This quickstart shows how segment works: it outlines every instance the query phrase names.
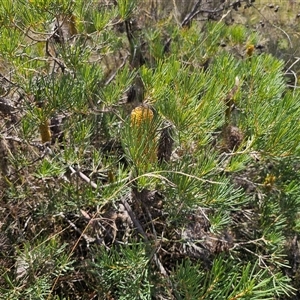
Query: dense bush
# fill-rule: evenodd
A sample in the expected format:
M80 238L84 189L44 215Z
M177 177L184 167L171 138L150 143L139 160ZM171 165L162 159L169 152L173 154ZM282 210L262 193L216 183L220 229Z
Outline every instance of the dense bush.
M0 288L3 299L297 299L299 284L299 251L298 247L300 195L299 183L300 126L299 122L300 106L298 89L287 86L283 61L261 50L259 33L246 26L228 23L226 11L240 8L239 3L250 9L253 1L226 1L225 6L216 1L209 6L198 1L191 1L189 6L179 5L180 0L164 6L164 2L130 0L104 1L81 0L75 1L18 0L3 2L0 7L1 30L0 59L1 90L0 105L0 177L1 213L0 252L1 267Z

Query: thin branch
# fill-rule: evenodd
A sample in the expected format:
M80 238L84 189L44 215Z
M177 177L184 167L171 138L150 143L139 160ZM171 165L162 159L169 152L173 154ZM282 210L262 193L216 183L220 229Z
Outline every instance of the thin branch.
M259 14L263 17L265 21L275 28L281 31L287 38L289 42L290 46L290 48L293 48L293 45L291 40L289 36L286 31L285 31L281 28L270 22L259 10L256 6L252 4L252 6L258 13Z
M300 61L300 58L299 57L295 57L296 60L288 67L285 73L286 75L287 73L287 72L291 70L292 67Z
M210 180L208 180L198 177L194 175L188 174L184 172L178 171L167 170L163 170L161 171L155 171L151 173L147 173L137 177L135 180L142 177L151 177L163 179L167 181L171 186L174 186L174 183L170 182L167 178L156 174L166 173L170 173L182 175L187 177L192 178L205 183L208 183L221 185L225 184L223 182L219 182Z
M71 221L61 212L56 216L60 216L65 219L72 228L78 233L79 233L80 237L83 237L85 240L87 244L87 247L89 247L90 242L94 242L96 239L97 238L93 238L88 236L83 232Z
M3 78L5 81L14 86L19 87L19 85L13 82L1 73L0 74L0 78Z
M202 4L202 0L198 0L195 4L190 13L187 14L181 24L181 27L183 27L189 24L194 17L199 13L198 9L201 4Z
M71 166L69 166L70 171L71 169L72 174L78 174L81 179L82 179L89 184L94 188L97 189L97 184L94 182L84 174L78 170L76 170Z
M120 69L122 69L124 66L128 57L128 53L124 58L122 63L121 64L116 70L109 78L104 84L105 86L109 85L116 76Z
M124 197L121 201L128 213L133 223L136 227L138 231L142 236L145 242L149 242L149 241L145 232L142 226L135 216L135 215L130 206L125 198ZM155 251L153 253L153 259L161 274L167 277L168 278L168 275L166 270L156 254L157 250L156 248ZM168 279L169 284L172 286L172 284L170 280Z
M135 216L135 215L127 201L126 198L122 198L124 199L121 199L121 203L123 204L129 215L133 223L137 229L138 231L142 236L145 242L147 242L149 241L143 228L140 223Z
M4 136L3 138L6 140L11 140L18 143L23 144L27 144L36 148L41 151L45 151L48 148L48 149L45 154L51 154L52 152L50 148L49 148L47 144L48 143L44 144L36 142L29 142L23 139L19 138L15 136ZM42 159L44 157L43 155Z
M53 56L49 50L49 42L51 38L51 36L48 40L47 38L46 45L46 54L52 58L59 66L61 69L63 73L66 68L65 64L64 63L59 61L56 57ZM54 71L54 68L53 69Z
M21 28L17 23L13 22L13 25L19 30L27 37L31 40L37 42L45 42L49 39L48 38L42 39L38 39L31 36L30 36L28 32L32 30L29 29L29 27L26 31ZM51 34L43 33L44 34L50 35Z

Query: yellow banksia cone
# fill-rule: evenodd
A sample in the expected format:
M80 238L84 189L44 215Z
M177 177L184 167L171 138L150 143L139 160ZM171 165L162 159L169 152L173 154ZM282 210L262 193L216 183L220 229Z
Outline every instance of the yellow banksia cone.
M267 174L267 176L265 177L263 185L267 188L272 188L274 185L276 180L276 176L275 176L272 174Z
M252 44L249 44L246 48L246 53L248 57L251 57L253 55L255 48L256 47Z
M141 155L137 158L136 162L138 165L143 164L143 161L154 163L157 158L156 153L157 152L155 140L155 130L153 126L150 126L154 116L153 112L150 107L144 106L138 106L132 110L131 115L131 126L136 133L136 145L138 148L142 145L143 149Z
M50 142L51 140L51 133L50 129L49 122L48 120L44 120L44 122L43 120L39 126L40 133L42 141L42 143Z
M134 126L140 127L145 122L151 122L153 118L153 111L149 108L145 106L139 106L132 110L131 115L131 125Z

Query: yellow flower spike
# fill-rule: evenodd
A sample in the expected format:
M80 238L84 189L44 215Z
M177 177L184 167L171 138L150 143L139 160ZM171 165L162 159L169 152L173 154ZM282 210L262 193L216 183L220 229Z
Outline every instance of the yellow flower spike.
M272 174L267 174L267 176L265 177L263 185L266 187L270 188L274 186L276 180L276 176L275 176Z
M153 112L149 107L143 106L139 106L132 110L131 115L131 126L136 126L140 127L141 126L143 122L148 121L146 122L151 122L153 118Z
M48 120L45 120L41 122L39 126L40 134L41 135L42 143L50 142L51 140L51 133L50 129L49 122Z
M149 162L153 162L157 159L156 154L156 143L152 143L155 139L155 132L154 128L147 127L149 128L149 130L145 129L148 128L142 125L150 125L153 119L154 114L150 107L144 105L136 107L132 110L130 118L131 118L131 127L134 127L134 129L137 129L137 134L136 139L137 145L143 144L145 148L144 147L143 154L143 158L141 162L139 158L136 162L138 164L142 163L143 160L147 160Z
M251 57L253 55L255 48L256 47L252 44L249 44L246 48L246 53L248 57Z

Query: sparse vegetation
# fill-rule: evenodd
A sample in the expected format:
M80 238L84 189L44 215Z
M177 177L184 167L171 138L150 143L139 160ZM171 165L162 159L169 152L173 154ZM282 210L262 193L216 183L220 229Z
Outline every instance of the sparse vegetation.
M232 21L233 17L258 10L253 1L213 1L207 4L200 1L186 1L92 0L23 0L13 1L5 0L0 6L0 94L0 199L1 203L0 242L0 299L235 299L299 299L299 266L300 196L299 183L300 125L298 121L300 109L296 64L276 57L264 41L266 34L254 26ZM289 32L283 32L289 42Z

